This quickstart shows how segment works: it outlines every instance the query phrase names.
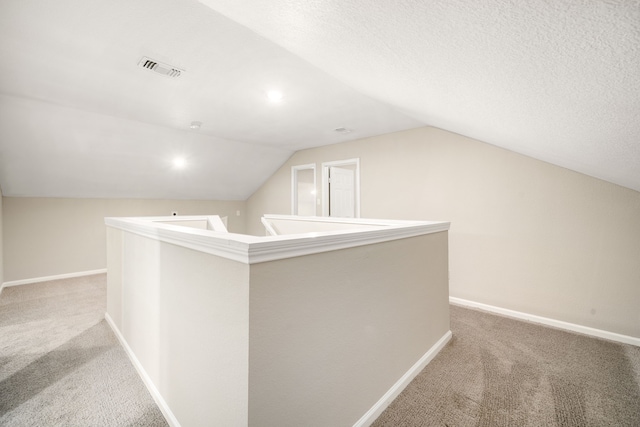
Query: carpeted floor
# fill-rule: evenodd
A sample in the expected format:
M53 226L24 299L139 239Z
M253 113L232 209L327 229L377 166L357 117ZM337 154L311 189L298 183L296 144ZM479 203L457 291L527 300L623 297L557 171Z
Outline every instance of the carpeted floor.
M168 426L165 420L104 318L106 307L106 275L91 276L4 288L0 297L0 425L7 427L48 426Z
M414 380L374 423L372 427L433 426L496 426L593 426L640 427L640 348L588 337L464 308L451 306L451 318L452 340L442 351Z
M373 427L456 426L617 426L640 427L640 349L463 308L451 306L452 340L374 423ZM92 276L5 288L0 297L0 426L167 426L166 422L104 319L106 304L106 275Z

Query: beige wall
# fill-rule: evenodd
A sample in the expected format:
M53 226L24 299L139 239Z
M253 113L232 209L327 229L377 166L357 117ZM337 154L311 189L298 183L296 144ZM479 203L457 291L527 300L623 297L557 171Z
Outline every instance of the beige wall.
M449 331L449 316L447 274L447 232L440 232L421 236L251 265L250 278L249 383L249 425L264 427L303 426L352 426L429 350Z
M245 201L198 201L176 200L114 199L3 198L3 208L4 214L3 220L5 257L4 262L4 278L5 282L102 269L106 268L106 239L104 218L112 216L165 216L176 210L181 215L214 214L228 217L228 231L242 233L245 228ZM238 209L242 215L235 216Z
M443 130L426 127L418 129L297 152L248 201L247 231L252 234L264 235L258 216L265 213L288 214L290 207L290 169L293 165L316 163L319 194L321 190L321 162L360 157L361 179L361 217L451 221L450 238L450 292L451 296L640 338L640 193Z
M182 426L326 427L354 425L358 420L371 421L370 409L379 414L390 401L386 393L399 393L450 337L448 290L448 240L446 231L307 255L248 264L223 257L239 255L237 248L221 256L200 252L217 246L217 238L178 239L173 244L113 226L107 227L107 319L141 368L165 414L173 414ZM281 250L296 244L295 240L281 242ZM241 250L247 256L262 244Z

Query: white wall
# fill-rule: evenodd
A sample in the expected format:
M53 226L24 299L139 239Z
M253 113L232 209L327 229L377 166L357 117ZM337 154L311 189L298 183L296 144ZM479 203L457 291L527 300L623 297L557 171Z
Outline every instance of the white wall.
M361 217L450 221L450 292L451 296L640 338L640 193L600 180L439 129L426 127L417 129L297 152L248 201L247 231L252 234L264 234L258 218L262 213L287 214L290 206L290 169L293 165L316 163L319 183L320 163L359 157L361 172ZM318 199L323 196L318 184Z
M73 199L51 198L22 198L4 197L4 216L5 282L96 270L106 268L106 236L104 218L112 216L166 216L175 210L181 215L217 214L221 216L228 216L228 231L242 233L245 228L245 201L200 201L178 200L128 199ZM235 215L240 210L240 216Z
M144 237L108 227L108 248L109 264L107 306L108 319L120 337L126 341L134 356L174 416L182 426L246 426L248 398L249 265L161 241Z

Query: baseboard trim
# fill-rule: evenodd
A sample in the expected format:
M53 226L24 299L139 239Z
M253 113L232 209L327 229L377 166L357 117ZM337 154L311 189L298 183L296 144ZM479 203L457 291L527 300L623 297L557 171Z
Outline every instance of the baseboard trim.
M636 346L640 347L640 338L620 334L567 322L530 314L472 301L454 297L449 298L451 304L473 308L521 320L527 321L587 335Z
M108 272L106 268L102 269L71 273L41 277L26 279L4 282L2 285L3 288L6 287L22 285L42 282L62 279L78 277L100 274Z
M442 349L452 337L452 332L448 330L403 376L374 404L372 408L367 411L352 427L369 427L391 403L408 385L420 372Z
M133 365L156 403L160 409L169 425L172 427L180 427L180 424L154 384L142 365L137 358L114 322L108 313L105 313L105 319L115 334Z

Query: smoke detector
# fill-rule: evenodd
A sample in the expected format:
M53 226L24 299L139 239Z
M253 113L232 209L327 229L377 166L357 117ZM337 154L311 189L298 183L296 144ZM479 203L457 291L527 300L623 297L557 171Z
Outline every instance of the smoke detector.
M146 57L142 57L138 64L140 67L148 69L157 73L168 77L175 78L179 77L184 71L176 67L156 61L150 58Z
M334 132L342 134L347 134L353 132L353 129L351 129L343 127L339 127L339 128L334 129Z

